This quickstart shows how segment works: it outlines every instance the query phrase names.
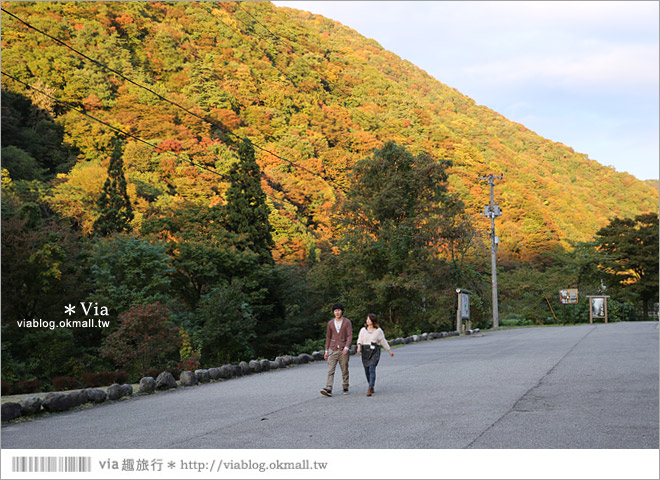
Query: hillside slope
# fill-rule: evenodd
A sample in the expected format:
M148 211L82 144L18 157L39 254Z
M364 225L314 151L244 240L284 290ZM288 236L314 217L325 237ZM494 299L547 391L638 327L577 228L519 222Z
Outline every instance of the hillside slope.
M233 139L247 136L257 145L258 160L266 177L264 187L275 210L272 217L279 261L294 261L306 258L314 246L332 238L332 211L353 164L390 139L405 145L413 152L426 151L437 158L450 158L454 163L449 185L462 196L476 223L486 229L489 222L479 216L490 195L487 185L478 181L479 174L505 174L496 189L496 199L505 214L497 221L502 255L529 260L552 245L587 240L611 218L658 210L658 191L649 184L604 166L564 145L546 139L470 99L349 28L319 16L262 2L5 2L2 7L36 27L215 124L200 120L66 48L2 12L2 70L160 148L156 150L129 138L124 156L137 229L145 218L189 202L205 205L221 204L227 185L221 177L188 165L187 158L226 174L235 157ZM64 128L66 144L80 152L74 169L50 169L55 178L50 202L54 209L89 231L97 212L95 203L103 181L107 147L114 133L105 127L3 76L3 89L29 96Z

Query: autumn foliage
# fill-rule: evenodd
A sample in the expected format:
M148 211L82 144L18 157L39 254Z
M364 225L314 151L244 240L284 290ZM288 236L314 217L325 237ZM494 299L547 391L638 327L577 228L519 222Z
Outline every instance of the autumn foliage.
M657 190L625 173L619 173L562 144L552 142L482 106L349 28L315 15L262 2L179 2L175 4L142 2L8 3L13 14L39 24L42 28L174 103L169 103L64 48L8 16L3 16L3 70L30 84L37 82L59 99L94 110L96 116L159 147L153 150L128 138L125 162L128 191L136 215L131 225L138 230L142 219L185 200L204 205L222 203L228 185L225 179L186 164L186 158L226 175L236 160L238 138L249 138L256 146L256 159L264 174L262 184L273 210L275 258L291 264L308 255L313 246L330 238L332 208L345 193L336 185L345 185L353 164L389 140L412 145L412 150L453 161L448 188L458 193L476 224L489 193L477 176L490 173L506 175L497 195L505 214L498 222L502 240L500 253L504 258L532 260L553 244L567 247L571 241L586 241L614 215L629 216L657 208ZM79 151L78 164L57 187L51 200L54 208L73 221L89 226L95 220L100 184L91 181L114 134L102 126L5 78L2 87L34 98L65 127L68 145ZM51 172L56 169L52 153L47 161L26 147L21 147ZM53 56L67 60L58 63L48 60Z
M165 367L168 360L176 357L171 356L179 351L181 341L178 328L169 321L170 313L164 305L157 303L147 305L139 305L131 308L119 318L120 326L116 331L108 336L101 351L101 355L111 359L117 364L138 372L145 374L150 367L155 366Z
M323 335L328 306L340 299L357 313L377 312L388 336L454 328L456 287L471 288L475 326L487 326L490 311L488 221L481 216L490 191L479 175L504 173L494 195L504 214L497 219L502 318L519 315L524 322L544 323L550 317L545 297L555 299L557 289L579 285L582 293L596 293L607 275L623 280L629 264L608 273L592 241L614 218L629 219L651 212L647 223L657 222L658 186L602 165L565 145L544 138L467 97L351 29L322 17L264 2L4 2L3 8L82 53L86 58L2 12L2 200L2 380L10 383L97 374L125 367L133 376L160 369L282 355ZM92 302L110 309L111 325L102 329L25 330L15 322L33 318L62 319L64 303ZM619 302L651 301L642 285L623 281Z

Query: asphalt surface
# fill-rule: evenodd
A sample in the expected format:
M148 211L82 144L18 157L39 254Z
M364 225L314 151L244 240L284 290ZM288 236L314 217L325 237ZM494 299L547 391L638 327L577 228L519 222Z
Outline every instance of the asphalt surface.
M328 399L318 392L325 383L327 366L324 361L223 381L144 396L1 426L1 448L50 448L233 449L360 448L425 449L605 449L659 449L659 333L657 321L488 331L472 336L452 337L396 347L394 359L383 353L377 372L376 392L373 397L365 397L367 385L359 356L350 358L351 384L350 395L341 395L341 375L337 370L334 396Z

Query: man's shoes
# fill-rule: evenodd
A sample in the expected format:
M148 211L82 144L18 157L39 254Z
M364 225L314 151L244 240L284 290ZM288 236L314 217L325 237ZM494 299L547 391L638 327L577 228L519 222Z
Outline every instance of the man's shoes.
M374 393L374 389L370 387L367 392L366 396L370 397Z
M332 393L330 389L326 388L325 388L321 390L320 393L328 397L332 397Z
M343 394L346 395L350 394L349 393L349 389L348 388L344 388L343 390Z

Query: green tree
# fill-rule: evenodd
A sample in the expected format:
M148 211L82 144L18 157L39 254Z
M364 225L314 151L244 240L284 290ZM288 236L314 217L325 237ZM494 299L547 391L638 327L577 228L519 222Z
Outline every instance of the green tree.
M249 273L259 262L256 254L249 250L239 251L235 246L238 242L237 235L227 231L223 226L224 212L221 207L206 207L189 204L150 218L143 223L141 233L151 238L161 238L166 241L167 251L175 270L172 274L172 287L174 294L182 300L193 312L196 308L200 298L212 288L222 282L231 282L233 278L241 278Z
M102 236L106 236L113 233L128 232L132 229L130 223L134 217L130 200L127 193L126 181L124 173L121 143L116 138L108 169L108 177L105 182L98 203L100 214L96 221L94 222L93 231Z
M456 242L458 222L453 221L453 216L462 215L462 208L447 191L447 161L438 161L426 154L414 155L393 142L388 142L369 158L359 161L354 168L351 184L343 210L343 223L340 227L341 239L339 264L332 266L324 276L339 275L345 278L342 289L347 303L378 313L390 324L394 335L432 327L430 320L440 304L436 294L446 282L449 271L448 262L440 258L440 251L447 248L448 241ZM358 313L363 316L367 311Z
M2 167L8 170L13 180L44 180L45 169L41 168L36 160L31 155L20 148L13 145L1 148Z
M643 303L644 315L647 315L650 302L658 302L658 275L659 271L658 248L659 239L658 228L658 213L646 213L638 215L633 218L615 218L605 227L596 232L597 237L598 249L604 256L600 268L605 273L607 286L624 299L639 299Z
M2 250L2 376L4 381L11 381L35 378L48 382L52 377L60 375L72 375L72 360L81 356L82 337L91 329L68 329L19 326L19 322L57 322L65 319L64 306L69 303L76 305L90 293L89 276L87 266L87 239L61 221L48 206L44 198L47 194L47 186L37 181L10 181L3 169L2 200Z
M229 175L231 184L226 194L227 203L225 225L229 231L240 235L245 245L259 255L262 263L274 264L271 250L274 245L272 234L272 228L269 221L269 208L266 202L266 196L261 187L261 171L255 160L254 148L249 140L245 139L239 146L239 160L232 168Z
M94 246L90 258L90 267L94 290L91 300L96 301L117 314L125 312L132 306L157 302L165 302L169 292L171 281L170 275L173 270L163 244L156 242L152 243L126 234L117 234L110 237L99 239Z
M2 304L2 319L12 322L23 319L47 318L54 314L61 315L64 302L76 302L89 290L85 281L85 261L86 255L80 235L70 229L64 228L53 220L42 220L39 215L41 205L29 202L16 207L18 211L8 208L2 214L2 296L5 300ZM5 196L2 203L13 203Z
M252 312L247 296L243 291L240 281L235 281L231 283L217 287L208 292L201 300L196 312L203 320L201 357L203 365L217 365L218 363L248 359L254 355L255 328L257 321Z
M39 179L53 176L57 173L69 171L75 161L76 149L71 148L64 140L64 127L54 120L53 106L47 103L48 99L41 94L35 93L32 99L18 93L8 91L3 88L1 93L2 101L2 134L1 138L3 167L9 170L13 179ZM41 84L37 88L49 90Z
M309 320L310 307L309 302L312 297L306 283L303 272L299 269L278 265L260 265L255 267L246 275L241 278L243 288L258 325L256 330L255 353L263 357L270 357L287 353L293 343L303 343L312 331L313 324Z
M273 267L263 266L261 274L261 284L266 284L266 289L262 291L265 298L255 299L255 309L258 314L259 326L256 330L256 353L261 356L270 357L290 352L291 345L298 343L302 343L311 338L319 338L313 318L315 311L315 292L312 292L307 280L307 273L304 268L293 266L277 265ZM325 336L325 329L321 332Z

